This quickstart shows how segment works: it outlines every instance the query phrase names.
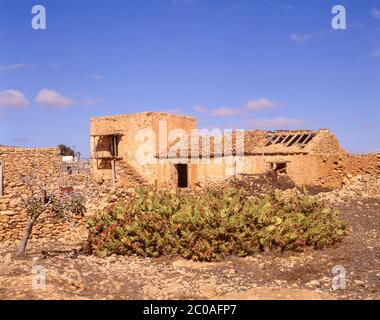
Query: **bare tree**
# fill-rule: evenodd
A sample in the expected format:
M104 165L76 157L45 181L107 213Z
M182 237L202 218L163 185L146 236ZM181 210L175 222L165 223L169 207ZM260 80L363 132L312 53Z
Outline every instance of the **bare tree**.
M22 197L23 205L28 215L28 218L22 239L19 245L17 253L19 255L24 255L25 253L26 247L34 226L38 221L41 215L49 209L49 213L58 218L68 220L70 215L71 214L84 216L85 210L85 203L86 201L83 195L76 193L64 193L59 190L54 188L54 184L44 183L38 178L33 178L21 176L21 179L29 191L29 195Z

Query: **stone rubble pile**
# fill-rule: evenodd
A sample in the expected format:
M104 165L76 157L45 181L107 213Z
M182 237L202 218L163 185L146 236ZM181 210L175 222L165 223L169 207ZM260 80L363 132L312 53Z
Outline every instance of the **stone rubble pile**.
M380 176L368 175L359 175L357 176L347 175L343 182L343 188L340 190L336 190L329 192L325 193L321 193L317 195L318 198L333 203L341 203L351 201L358 201L361 199L380 199Z

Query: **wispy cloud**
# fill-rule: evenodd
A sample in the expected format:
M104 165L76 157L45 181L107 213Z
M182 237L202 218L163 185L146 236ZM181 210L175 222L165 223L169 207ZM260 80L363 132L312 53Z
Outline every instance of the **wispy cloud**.
M378 10L375 8L373 8L372 11L372 16L377 19L380 20L380 10Z
M294 9L294 6L287 4L281 4L281 8L288 10Z
M247 124L253 126L253 127L264 128L278 128L293 127L297 127L304 124L306 122L303 120L295 119L284 117L276 117L278 118L270 119L252 119L247 121Z
M0 91L0 107L19 108L24 108L28 106L29 104L28 100L26 99L24 94L21 92L17 90L11 89L7 90Z
M12 143L21 144L27 143L31 141L31 139L26 137L18 137L11 140Z
M208 113L208 109L203 107L199 105L195 105L193 108L196 112L201 113Z
M92 75L88 75L87 78L95 80L103 80L104 78L105 77L99 74L94 74Z
M371 56L377 58L379 58L380 56L380 46L376 48L371 51Z
M302 34L296 33L294 33L290 35L291 40L297 43L297 44L301 44L306 42L316 37L318 35L316 34L310 33Z
M0 67L0 73L11 71L19 69L25 69L29 67L27 64L21 63L16 63L18 64L14 64L2 65Z
M245 108L249 111L259 111L276 107L278 106L278 103L274 101L268 99L264 97L257 100L251 100L246 104Z
M212 116L217 117L225 117L236 116L264 110L276 107L279 105L277 102L270 100L264 97L256 100L251 100L247 102L244 106L238 107L224 107L212 109L208 109L198 105L194 106L194 110L200 113L206 113Z
M96 98L92 99L84 99L75 101L76 104L86 106L92 106L102 104L104 103L103 99L99 98Z
M290 35L290 39L294 42L298 44L303 44L317 38L326 37L324 36L332 35L334 32L333 28L320 31L316 32L304 33L293 33ZM353 23L348 25L347 24L347 29L353 29L358 28L364 26L360 23Z
M350 30L360 29L366 26L364 25L366 24L359 22L351 22L353 23L348 23L347 25L347 29Z
M235 116L239 115L243 113L243 108L221 107L223 108L221 108L213 109L210 113L211 116L220 117L226 117Z
M367 130L377 129L379 127L376 123L369 122L362 124L360 127L363 129L369 129Z
M174 6L193 6L198 4L198 0L171 0L171 4Z

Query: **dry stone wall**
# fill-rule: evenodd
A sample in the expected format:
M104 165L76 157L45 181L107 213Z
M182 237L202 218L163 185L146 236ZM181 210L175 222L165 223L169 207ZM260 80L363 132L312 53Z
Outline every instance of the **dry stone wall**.
M56 189L60 184L60 152L58 148L41 148L37 149L27 148L18 148L0 147L0 162L3 168L3 195L0 195L0 241L11 240L19 240L22 236L27 219L27 215L22 205L22 200L21 196L28 194L29 190L22 181L21 176L32 178L38 178L43 184ZM32 238L44 238L63 239L66 237L72 237L74 230L82 226L82 222L80 218L74 218L68 222L63 222L54 218L47 212L41 216L39 221L33 229Z

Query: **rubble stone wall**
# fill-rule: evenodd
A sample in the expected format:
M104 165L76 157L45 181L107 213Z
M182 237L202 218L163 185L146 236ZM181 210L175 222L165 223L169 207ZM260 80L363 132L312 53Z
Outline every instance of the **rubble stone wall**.
M27 148L18 148L0 147L0 162L3 167L4 181L3 179L4 191L4 195L0 197L0 241L9 240L17 240L21 239L26 223L27 217L25 210L23 209L21 195L26 196L29 192L27 187L20 178L20 175L31 178L34 177L39 179L44 185L48 185L53 188L59 185L60 177L60 152L58 148L41 148L37 149ZM68 222L57 221L47 212L41 216L39 221L33 229L32 238L48 238L59 239L66 236L71 237L73 230L83 223L80 218L75 218Z

